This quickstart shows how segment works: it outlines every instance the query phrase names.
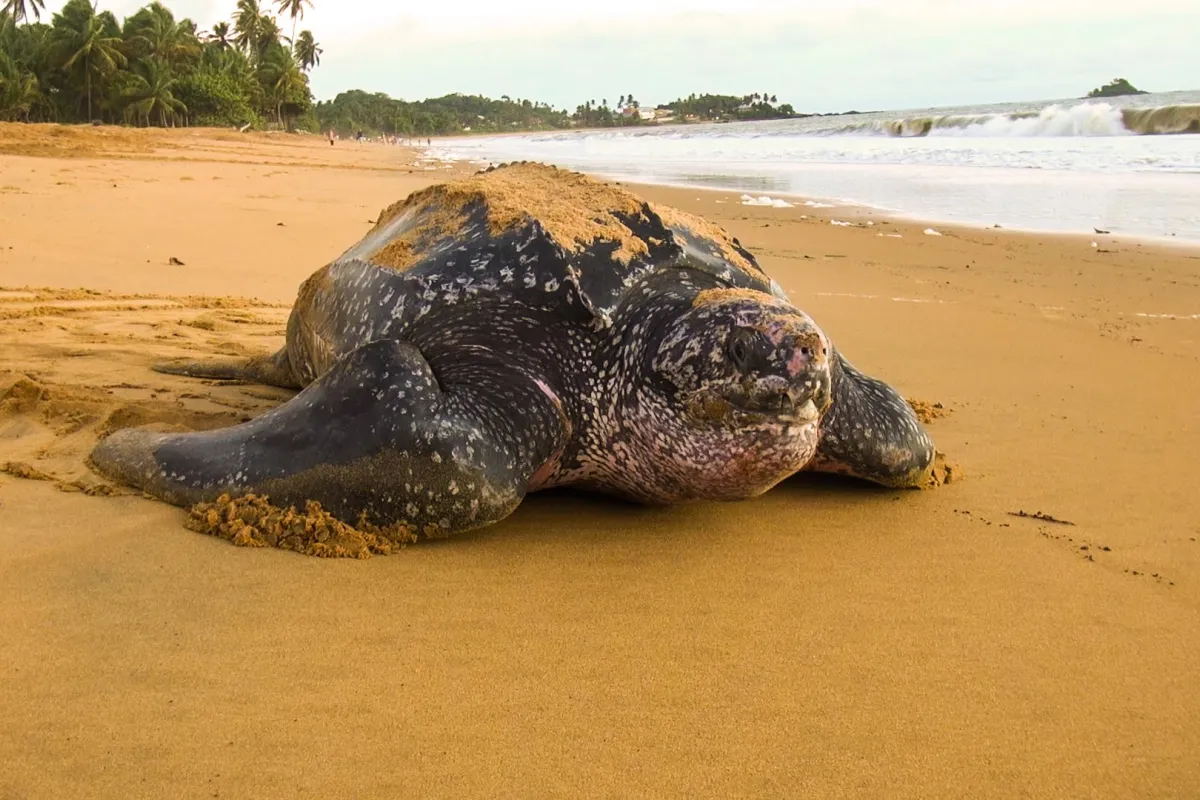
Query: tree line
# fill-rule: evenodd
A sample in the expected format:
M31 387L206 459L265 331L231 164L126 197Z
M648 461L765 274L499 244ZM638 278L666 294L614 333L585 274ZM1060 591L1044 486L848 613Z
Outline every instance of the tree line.
M396 99L382 93L370 93L360 90L351 90L338 94L333 100L317 103L313 111L321 130L334 130L344 135L363 131L368 134L406 137L444 135L465 132L531 131L565 128L571 125L570 117L546 104L503 96L498 100L476 95L455 94L413 102Z
M310 31L295 31L312 0L274 0L279 17L255 0L239 0L233 19L216 23L210 31L200 31L191 19L177 19L167 7L156 0L119 22L111 12L98 10L89 0L69 0L47 25L40 19L45 0L6 0L0 10L0 120L39 122L94 122L141 125L244 126L316 127L307 72L320 63L321 49ZM279 23L285 14L291 21L291 36L285 36Z
M529 99L456 94L412 102L357 90L347 91L326 102L313 102L308 73L320 63L322 51L309 30L296 30L313 0L238 0L234 16L203 31L191 19L178 19L160 0L155 0L119 22L111 12L98 10L93 0L70 0L47 22L43 22L44 0L0 0L0 121L131 124L165 126L266 127L412 137L477 132L526 131L656 124L642 117L641 104L632 93L620 95L614 108L607 99L585 101L571 112ZM767 119L796 116L791 106L764 92L741 96L693 94L656 108L680 121ZM289 35L282 28L290 21Z
M705 94L700 95L692 94L685 98L680 98L664 106L682 118L694 117L700 120L759 120L785 118L797 116L792 105L785 103L779 105L776 94L754 93L740 96Z
M607 98L582 102L570 113L547 104L504 96L497 100L477 95L454 94L413 102L392 98L386 94L352 90L338 94L333 100L316 103L315 115L322 130L334 130L346 135L362 130L365 134L409 137L514 131L554 130L575 127L606 127L654 125L657 121L644 119L640 114L641 104L632 94L622 94L614 108ZM657 107L658 111L667 112L677 121L763 120L798 116L790 104L779 104L776 96L756 93L742 96L694 94Z

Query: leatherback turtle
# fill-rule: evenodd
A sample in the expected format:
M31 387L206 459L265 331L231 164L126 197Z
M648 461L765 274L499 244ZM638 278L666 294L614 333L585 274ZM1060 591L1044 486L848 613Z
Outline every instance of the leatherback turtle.
M239 361L167 363L155 369L182 375L249 380L302 390L292 399L244 424L206 432L170 433L125 428L99 443L91 456L94 468L170 503L185 505L254 493L283 508L315 499L338 520L411 525L430 537L480 527L507 517L531 491L556 486L583 487L654 505L700 498L727 500L755 497L802 469L842 472L890 487L918 486L932 471L934 446L906 401L887 384L856 371L739 242L711 223L674 209L648 203L620 186L549 166L519 161L419 191L385 210L365 238L303 282L287 325L286 345L274 355Z

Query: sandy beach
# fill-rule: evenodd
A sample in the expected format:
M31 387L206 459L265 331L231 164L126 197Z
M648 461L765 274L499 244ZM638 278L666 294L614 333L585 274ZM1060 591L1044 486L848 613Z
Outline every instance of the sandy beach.
M929 407L929 431L955 468L955 480L935 490L892 492L838 479L799 475L756 501L646 509L570 491L536 493L499 526L369 560L317 559L275 549L242 548L183 528L186 512L107 483L82 461L102 433L151 421L204 429L251 418L290 396L283 389L209 382L151 372L161 358L251 354L276 349L299 283L359 239L386 205L466 167L436 167L405 148L219 131L141 131L0 124L0 766L0 798L611 796L1186 798L1200 796L1200 425L1200 249L1105 237L1048 236L894 221L870 212L821 209L742 206L739 193L636 187L644 197L702 215L731 231L856 364Z

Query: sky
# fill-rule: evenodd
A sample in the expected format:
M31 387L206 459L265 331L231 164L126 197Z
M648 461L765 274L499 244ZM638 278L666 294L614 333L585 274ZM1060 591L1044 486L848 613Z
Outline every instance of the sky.
M411 100L457 92L538 100L571 110L588 99L615 103L620 95L631 93L646 107L692 93L769 93L805 112L901 109L1077 97L1117 76L1152 91L1200 88L1200 2L1188 0L592 0L316 0L299 25L311 30L325 53L312 75L313 93L320 101L352 87ZM231 16L237 0L164 0L177 16L191 17L203 31ZM135 0L98 0L99 7L122 18L146 3ZM60 8L64 0L46 0L46 15Z

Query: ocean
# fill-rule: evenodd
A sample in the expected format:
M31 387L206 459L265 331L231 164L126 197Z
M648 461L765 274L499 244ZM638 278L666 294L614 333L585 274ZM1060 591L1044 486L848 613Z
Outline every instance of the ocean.
M538 160L616 180L734 190L757 196L804 198L834 205L866 206L893 215L938 222L991 225L1039 231L1091 233L1096 228L1128 236L1200 242L1200 90L1093 100L1072 100L820 116L777 121L698 124L499 136L451 137L435 140L431 157L493 164L516 160Z

